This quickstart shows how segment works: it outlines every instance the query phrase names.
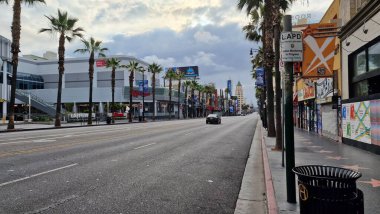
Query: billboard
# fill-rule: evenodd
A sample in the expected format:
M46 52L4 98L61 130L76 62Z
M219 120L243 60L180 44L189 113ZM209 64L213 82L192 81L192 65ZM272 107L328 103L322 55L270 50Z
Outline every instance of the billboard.
M336 23L325 23L321 24L312 24L303 30L304 36L303 42L304 46L303 58L302 69L302 77L327 77L333 75L333 69L335 50L335 43L337 31L337 27Z
M260 87L264 87L265 85L265 73L264 68L260 67L261 68L257 68L256 71L256 86Z
M165 73L170 69L171 69L177 73L178 72L179 72L183 73L185 77L198 77L199 75L199 71L198 66L186 66L184 67L173 67L165 68Z

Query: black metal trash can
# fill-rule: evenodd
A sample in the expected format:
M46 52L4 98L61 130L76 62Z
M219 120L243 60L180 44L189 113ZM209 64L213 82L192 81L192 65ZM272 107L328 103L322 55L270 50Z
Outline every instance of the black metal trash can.
M106 120L107 124L111 124L112 118L109 116L107 116Z
M294 167L293 171L298 177L299 200L300 204L300 214L319 214L334 213L357 214L364 214L364 208L363 195L362 191L356 188L356 180L361 177L361 173L351 170L339 167L315 165L307 165L303 166Z

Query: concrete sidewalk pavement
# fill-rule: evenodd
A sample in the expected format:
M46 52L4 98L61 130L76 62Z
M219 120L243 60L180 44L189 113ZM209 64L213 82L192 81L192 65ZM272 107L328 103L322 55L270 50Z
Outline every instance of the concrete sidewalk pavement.
M351 146L339 143L313 133L309 133L299 129L295 129L295 164L296 166L313 164L335 166L349 169L361 172L362 176L357 183L357 187L363 191L364 195L364 205L366 214L379 213L380 207L380 170L378 170L380 165L380 156ZM278 207L278 213L299 213L299 204L287 203L286 192L286 177L285 168L281 166L282 162L282 156L281 151L273 151L272 149L275 145L275 138L269 138L263 128L264 152L268 154L268 161L272 175L276 203ZM298 200L298 189L297 191L297 202ZM267 193L269 198L270 194Z

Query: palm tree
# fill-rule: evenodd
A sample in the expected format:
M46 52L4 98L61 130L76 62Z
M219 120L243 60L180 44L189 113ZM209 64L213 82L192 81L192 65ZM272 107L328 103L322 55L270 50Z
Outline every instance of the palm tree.
M115 110L114 106L115 106L114 100L115 88L115 73L117 68L123 67L124 66L120 65L120 60L115 58L110 58L112 59L107 59L106 63L106 67L112 69L111 74L111 84L112 90L111 88L112 94L112 102L111 106L112 118L112 123L115 123L114 114L113 114Z
M181 81L185 76L183 72L181 72L178 68L176 71L176 78L178 81L178 119L180 119L180 97L181 85Z
M72 18L68 16L67 12L62 11L58 10L58 17L50 16L46 16L49 20L50 28L44 28L39 30L39 33L46 32L53 34L59 34L59 38L58 53L59 57L58 62L59 67L58 68L59 75L58 86L56 111L55 120L55 127L61 127L61 107L62 85L64 71L65 51L65 41L72 42L76 37L83 38L82 32L85 31L80 27L75 27L78 20L77 18Z
M203 110L203 106L201 100L202 100L201 97L204 92L204 86L200 84L199 83L196 89L198 92L198 102L200 106L200 107L202 107L197 110L197 113L198 117L202 115L201 113L201 109L202 108Z
M188 94L188 88L191 84L191 81L188 80L184 82L185 90L185 116L187 119L188 115L188 96L187 98Z
M176 74L174 70L170 68L169 68L165 76L166 79L169 79L169 109L168 107L169 111L169 121L171 118L171 110L175 108L172 105L172 80L176 78Z
M263 44L265 56L264 65L266 81L267 103L267 108L268 114L267 112L268 136L273 138L276 134L274 120L274 97L272 73L274 61L273 44L273 35L272 31L273 27L273 23L275 12L274 14L273 9L277 4L275 0L266 0L264 6L263 19ZM248 15L254 10L259 8L261 3L264 3L262 0L239 0L238 5L238 9L242 10L245 6L247 14Z
M45 3L45 1L43 0L14 0L13 11L13 17L11 30L12 36L11 52L12 54L12 66L13 68L11 82L11 92L10 101L9 120L7 128L9 130L13 130L14 128L15 97L16 93L17 72L18 66L18 55L20 51L21 24L21 4L22 2L29 5L32 5L37 2ZM8 0L0 0L0 4L4 3L8 5Z
M192 117L193 119L196 115L195 114L195 102L194 97L195 99L195 95L194 93L196 89L198 84L196 80L192 80L190 86L191 91L191 95L192 111Z
M84 53L88 53L90 54L89 63L89 79L90 83L89 92L89 97L88 116L88 125L92 125L92 109L93 101L92 103L93 85L93 80L95 57L95 53L98 53L98 57L105 57L105 56L104 52L109 49L101 47L102 41L97 41L92 37L91 36L89 40L82 39L82 43L84 44L84 48L80 49L78 49L74 52L78 52L84 54Z
M148 72L151 72L152 74L152 88L153 104L154 108L153 113L153 121L155 121L156 111L155 93L156 84L155 86L156 80L156 74L159 74L163 70L161 66L155 63L154 63L148 66Z
M128 113L129 117L129 122L132 122L132 98L133 86L134 76L134 72L139 71L140 69L139 63L135 61L130 61L128 65L126 66L129 71L130 71L129 80L129 94L130 102L129 109L130 109Z

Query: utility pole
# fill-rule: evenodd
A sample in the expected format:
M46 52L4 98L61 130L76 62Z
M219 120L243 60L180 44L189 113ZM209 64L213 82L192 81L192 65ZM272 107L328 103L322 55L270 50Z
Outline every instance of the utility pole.
M292 170L295 165L294 142L294 138L293 115L293 61L285 61L285 73L284 77L285 85L285 109L284 113L285 119L285 134L286 156L286 171L287 193L287 201L290 203L296 203L296 197L295 176ZM291 15L285 15L283 20L284 26L284 32L291 32L292 28Z

